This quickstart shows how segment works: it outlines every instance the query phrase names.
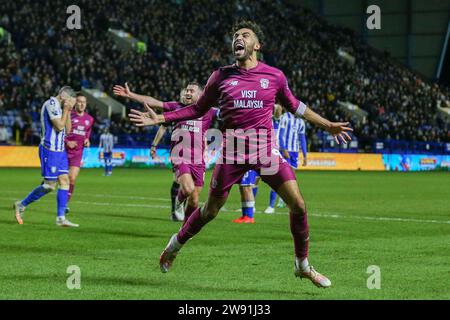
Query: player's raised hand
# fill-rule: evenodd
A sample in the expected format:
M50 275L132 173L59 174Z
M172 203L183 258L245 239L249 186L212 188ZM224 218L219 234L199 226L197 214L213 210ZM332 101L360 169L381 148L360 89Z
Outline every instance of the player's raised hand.
M64 103L64 108L68 110L68 111L72 111L72 110L74 107L76 103L76 99L73 97L67 97L69 98L65 99L63 103Z
M130 119L135 125L139 127L144 126L149 126L158 124L162 122L158 117L158 115L150 108L148 104L144 104L144 105L147 110L147 112L142 112L138 110L132 109L131 109L129 114L128 115Z
M328 126L327 130L334 138L338 145L339 144L341 140L344 144L352 140L350 135L347 133L353 131L353 129L349 127L348 128L349 122L331 122L329 128Z
M128 84L129 83L125 82L125 87L119 85L115 85L113 88L113 92L115 95L129 98L131 94L131 90L129 89Z

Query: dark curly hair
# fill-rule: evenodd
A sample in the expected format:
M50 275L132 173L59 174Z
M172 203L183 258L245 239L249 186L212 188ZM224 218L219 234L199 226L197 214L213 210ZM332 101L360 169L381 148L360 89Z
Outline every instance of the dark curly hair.
M258 24L253 21L249 20L242 20L235 23L232 29L232 34L236 33L239 29L246 28L252 30L255 34L258 39L259 43L262 45L264 42L264 34L262 30Z

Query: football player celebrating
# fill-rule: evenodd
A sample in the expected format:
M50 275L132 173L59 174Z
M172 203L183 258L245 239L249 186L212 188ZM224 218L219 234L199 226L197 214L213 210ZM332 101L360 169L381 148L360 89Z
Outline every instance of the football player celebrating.
M204 157L204 152L206 144L205 139L206 132L211 126L218 114L217 108L208 108L208 111L191 121L176 121L171 140L171 159L176 178L181 187L176 199L177 207L184 204L185 200L188 199L183 221L186 222L190 215L198 208L199 196L203 187L206 168ZM182 102L163 102L153 98L153 97L136 94L130 91L126 83L124 88L116 85L113 90L116 95L127 97L142 103L147 107L163 108L164 111L174 111L183 109L188 105L197 102L203 88L198 83L192 82L185 87L182 97ZM133 112L141 113L140 112L132 109ZM182 155L177 151L181 151Z
M294 274L299 277L309 279L318 287L331 287L331 281L326 277L315 270L309 263L308 255L309 237L308 217L305 202L300 192L293 169L280 154L273 141L272 115L276 99L290 112L315 124L328 131L335 139L337 143L346 142L351 139L348 132L352 131L347 122L332 122L320 116L294 97L288 85L286 77L282 71L258 61L258 52L264 42L262 30L255 22L243 21L234 26L232 48L235 60L234 64L220 68L212 73L198 102L190 106L158 115L152 109L145 113L133 112L129 114L130 120L138 126L154 125L166 122L194 119L200 117L209 111L211 106L219 105L223 122L224 146L227 150L222 152L223 161L215 166L210 185L209 197L203 207L195 210L179 232L171 237L160 257L160 267L162 272L168 272L181 248L209 222L215 218L227 199L229 191L233 185L241 180L245 172L252 169L260 173L261 179L268 184L285 202L290 210L290 227L294 242ZM245 164L229 157L236 157L237 153L228 149L231 142L242 137L242 133L251 131L255 133L256 143L250 139L245 139L246 150L254 149L256 144L258 151L244 156ZM253 156L256 153L258 161L255 165ZM270 156L270 164L265 161L266 156Z

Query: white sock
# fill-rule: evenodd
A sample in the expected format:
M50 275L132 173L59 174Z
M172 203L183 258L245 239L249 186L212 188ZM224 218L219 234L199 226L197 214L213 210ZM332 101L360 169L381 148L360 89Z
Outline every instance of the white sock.
M302 271L306 271L309 270L309 262L307 258L306 258L301 261L300 260L299 258L296 258L297 264Z

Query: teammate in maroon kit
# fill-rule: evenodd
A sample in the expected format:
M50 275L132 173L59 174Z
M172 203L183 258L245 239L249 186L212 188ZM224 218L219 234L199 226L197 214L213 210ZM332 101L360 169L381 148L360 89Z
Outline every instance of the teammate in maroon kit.
M186 222L190 215L198 208L199 196L203 187L206 167L204 159L205 141L205 137L206 131L210 128L218 113L217 108L211 108L206 113L199 117L192 120L184 121L176 121L171 139L171 160L176 179L181 187L177 196L177 207L184 204L187 198L187 204L184 213L184 222ZM185 108L187 104L196 103L203 88L197 83L191 82L185 88L180 98L181 102L174 101L170 102L163 102L152 97L138 94L131 92L127 85L124 87L118 85L114 86L113 90L116 95L126 97L144 104L147 107L161 108L165 111L173 111Z
M66 136L65 141L69 165L69 177L70 183L69 194L69 202L74 191L76 180L80 171L81 163L84 147L90 147L90 137L92 126L95 120L86 111L87 102L86 98L82 93L78 93L76 99L76 105L71 115L72 131ZM67 214L70 208L66 208L66 212Z
M348 123L334 122L324 119L294 97L290 90L285 76L282 71L258 61L257 54L263 42L263 33L255 22L243 21L234 26L232 48L236 64L220 68L211 75L202 95L196 104L177 110L158 115L152 110L145 112L134 112L128 115L137 126L153 125L165 122L193 119L202 116L214 105L220 105L220 116L223 120L224 147L222 163L215 166L210 186L210 193L205 205L194 212L178 233L173 235L160 257L160 267L162 272L167 272L171 267L182 246L216 216L226 201L229 191L234 183L238 182L247 171L252 169L260 173L261 178L285 201L290 210L290 227L294 242L294 274L299 277L310 279L316 286L325 288L331 286L331 280L318 272L309 264L308 257L309 230L306 206L297 184L294 171L282 157L274 144L275 139L272 127L272 115L276 99L290 112L298 116L302 116L330 133L338 143L350 140ZM242 139L242 133L251 131L256 132L258 162L254 163L251 153L245 155L246 162L242 164L230 157L236 157L237 153L228 149L235 139ZM245 145L249 151L256 143L251 139L245 139ZM269 166L263 157L268 155L272 157ZM268 146L269 155L263 148Z

